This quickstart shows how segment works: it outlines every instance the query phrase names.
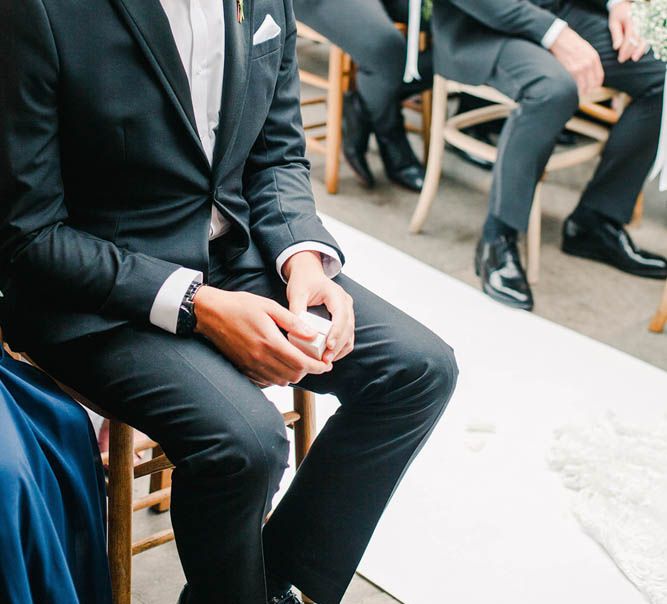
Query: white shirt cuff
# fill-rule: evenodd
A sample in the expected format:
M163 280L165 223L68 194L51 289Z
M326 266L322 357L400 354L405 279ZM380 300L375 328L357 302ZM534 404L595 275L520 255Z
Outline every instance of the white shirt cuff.
M283 281L286 282L282 270L285 263L288 259L297 253L307 251L320 252L324 271L327 277L332 278L338 275L342 269L342 263L339 255L336 250L325 244L311 241L307 241L287 247L278 257L276 261L276 270Z
M567 27L567 23L563 20L559 18L556 18L541 40L541 44L545 49L550 49L564 29Z
M607 6L607 10L611 10L612 7L621 2L625 0L609 0L607 3L606 8Z
M163 284L158 292L153 303L149 317L150 323L176 335L177 329L178 317L182 301L188 289L192 282L203 282L203 275L201 272L181 267L169 276Z

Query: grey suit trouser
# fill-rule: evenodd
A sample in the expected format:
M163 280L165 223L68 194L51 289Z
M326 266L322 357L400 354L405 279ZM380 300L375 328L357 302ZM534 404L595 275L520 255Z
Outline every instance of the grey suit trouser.
M179 554L193 595L192 604L266 604L265 572L294 584L320 604L336 604L344 594L383 510L406 469L440 418L456 384L457 368L452 349L423 326L342 274L336 280L355 299L356 347L325 376L309 376L299 385L316 393L333 393L342 404L320 433L291 486L263 528L264 521L288 461L288 443L282 417L263 392L202 337L181 338L148 326L127 326L32 353L42 366L118 417L155 439L175 464L171 512ZM255 246L229 266L213 257L209 284L228 290L247 291L285 303L285 286L272 268L266 269Z
M575 82L550 52L531 42L513 37L505 43L488 84L519 102L519 106L507 120L500 137L498 160L494 168L489 211L502 221L520 231L526 231L535 188L554 149L558 135L577 109L578 97ZM628 222L656 154L659 133L665 73L665 65L649 54L636 63L630 61L620 65L612 46L607 16L566 0L556 13L599 52L605 73L604 85L628 93L634 100L613 128L600 162L579 203L620 223Z
M406 23L408 18L408 0L298 0L294 0L294 7L297 19L311 27L351 55L358 67L356 82L358 91L368 109L374 125L380 127L389 120L395 124L396 107L401 99L432 87L433 77L432 51L421 52L419 58L419 68L422 79L407 85L403 83L407 50L406 37L395 28L394 21Z

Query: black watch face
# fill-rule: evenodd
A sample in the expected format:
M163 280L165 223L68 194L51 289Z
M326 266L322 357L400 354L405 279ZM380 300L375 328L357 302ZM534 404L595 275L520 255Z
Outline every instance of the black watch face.
M191 305L186 306L181 306L179 314L178 323L178 327L177 329L178 333L186 334L191 333L194 329L196 323L194 314Z

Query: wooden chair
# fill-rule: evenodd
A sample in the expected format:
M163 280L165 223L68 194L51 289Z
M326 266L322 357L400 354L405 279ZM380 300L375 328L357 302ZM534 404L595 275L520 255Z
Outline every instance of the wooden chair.
M667 284L666 284L660 305L656 313L651 322L649 328L651 332L658 333L662 333L667 323Z
M132 525L133 513L148 508L161 512L169 511L171 495L171 474L173 466L158 444L147 438L135 443L133 428L114 418L76 391L56 380L60 388L80 404L101 416L110 420L110 451L102 456L103 463L108 464L108 550L113 597L113 604L131 604L132 572L132 557L173 540L174 534L172 528L163 530L133 542L132 537ZM294 389L294 409L283 414L285 425L295 430L295 463L297 468L305 457L316 435L315 408L315 396L310 392ZM150 475L149 493L141 497L134 499L134 480ZM135 465L135 452L152 451L151 459ZM9 354L37 366L27 355L14 353L5 345Z
M329 45L328 77L326 78L303 69L299 70L301 82L323 91L324 95L302 99L301 107L326 104L326 121L304 123L307 145L309 149L325 156L325 185L329 194L336 194L338 189L340 166L340 153L342 142L343 93L348 88L351 69L351 59L343 51L314 30L299 21L297 27L297 34L300 38L313 42Z
M301 99L301 106L306 107L325 104L326 108L326 121L303 122L308 150L325 155L325 185L328 193L334 194L338 192L342 138L343 94L354 86L355 66L349 54L332 44L323 36L305 24L297 21L297 34L301 39L316 43L329 45L328 66L327 78L304 69L299 70L301 82L325 93ZM421 125L416 125L410 121L406 126L408 131L420 133L423 137L425 162L428 157L430 142L432 102L432 90L422 92L418 99L407 99L403 106L421 115ZM428 48L429 38L423 31L420 35L420 51ZM407 33L407 24L395 24L402 33Z
M433 111L430 154L426 174L425 184L410 223L410 232L419 233L423 227L438 190L442 169L442 162L445 142L491 162L496 162L497 148L479 141L463 132L464 128L508 117L517 104L491 86L471 86L448 80L436 74L433 93ZM573 117L566 125L567 129L590 138L592 142L570 149L554 152L547 164L544 177L537 186L530 217L527 235L527 274L529 282L533 284L539 280L539 266L541 231L541 206L540 193L542 181L549 173L584 163L600 155L608 138L609 130L601 124L579 117ZM590 114L597 112L596 117L604 116L606 122L618 119L618 110L612 110L600 103L617 98L619 93L610 89L600 88L582 102L581 107ZM492 105L469 111L446 119L449 93L465 93L490 101Z

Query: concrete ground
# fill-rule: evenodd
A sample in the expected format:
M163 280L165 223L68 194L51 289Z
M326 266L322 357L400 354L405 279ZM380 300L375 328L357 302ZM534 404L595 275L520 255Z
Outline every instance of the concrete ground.
M595 166L591 164L551 176L543 189L543 239L540 283L534 288L537 314L568 327L667 370L667 334L655 335L647 331L648 322L656 309L664 283L632 277L598 264L565 256L559 250L561 223L575 205L586 181ZM331 197L322 186L323 158L313 155L313 185L320 210L397 248L470 285L479 286L471 263L485 212L491 174L467 164L451 153L446 153L440 191L423 234L416 236L408 234L407 226L418 196L390 185L384 177L378 155L373 149L370 155L372 167L378 177L378 186L370 192L359 186L347 166L342 165L339 194ZM175 604L184 581L174 544L170 544L135 557L133 600L136 604ZM631 232L637 242L648 249L667 255L667 211L664 194L660 195L653 183L647 187L645 217L640 227ZM389 604L395 600L358 576L353 582L344 600L344 604ZM135 514L136 534L141 536L169 525L168 515L157 515L147 511ZM447 300L433 300L433 312L447 312ZM377 267L391 278L391 266ZM306 56L306 61L321 61L321 56ZM139 484L138 489L144 493L147 485ZM420 139L414 139L415 146L420 147Z

